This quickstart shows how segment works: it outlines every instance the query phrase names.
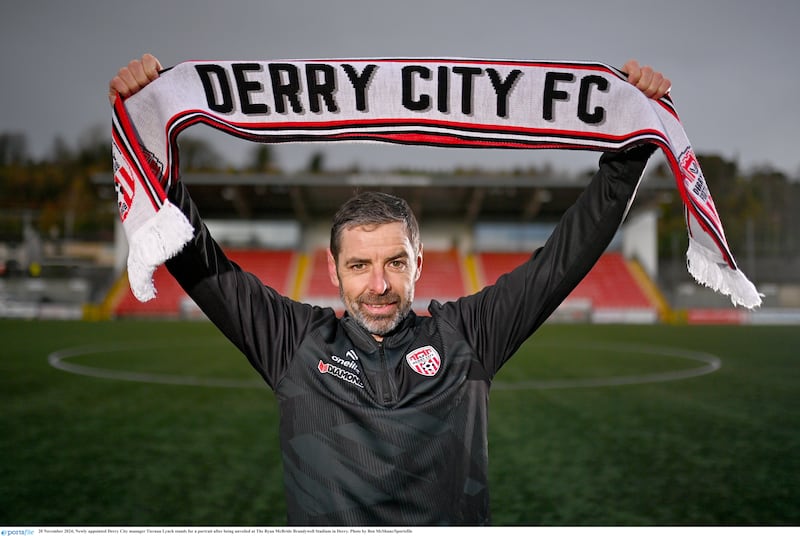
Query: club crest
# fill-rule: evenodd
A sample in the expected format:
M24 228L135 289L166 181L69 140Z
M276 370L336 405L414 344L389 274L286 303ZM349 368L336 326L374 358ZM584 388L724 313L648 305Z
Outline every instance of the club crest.
M708 188L700 167L697 157L691 148L687 148L679 157L679 162L680 170L688 191L692 192L696 198L706 204L710 196Z
M441 359L437 351L431 346L424 346L413 351L406 355L406 360L410 367L416 372L421 375L430 377L436 375L441 365Z
M126 168L120 167L114 176L114 184L117 195L118 207L121 221L125 221L132 205L135 192L135 182L128 172Z

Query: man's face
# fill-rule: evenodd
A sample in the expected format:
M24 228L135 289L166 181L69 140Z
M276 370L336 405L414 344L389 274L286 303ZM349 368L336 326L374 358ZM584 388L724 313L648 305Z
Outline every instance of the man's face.
M338 286L342 300L348 313L379 340L398 325L410 310L413 301L415 284L421 272L423 252L414 250L402 223L395 222L381 225L353 227L342 231L338 263L329 252L328 259L329 276L333 284Z

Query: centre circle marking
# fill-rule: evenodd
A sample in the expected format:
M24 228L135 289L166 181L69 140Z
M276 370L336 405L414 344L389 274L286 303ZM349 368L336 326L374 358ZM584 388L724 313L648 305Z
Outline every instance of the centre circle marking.
M526 380L511 382L495 381L491 389L500 391L562 389L634 385L681 380L713 373L721 368L722 362L720 358L710 353L672 347L617 343L559 343L539 343L539 348L551 348L555 349L574 348L589 351L603 350L644 355L681 358L701 363L700 367L666 371L658 373L607 377L540 380ZM260 380L241 380L218 378L208 378L185 375L145 373L96 367L71 363L68 359L87 355L141 350L168 349L184 350L194 347L207 347L207 342L197 341L193 343L148 343L136 342L90 345L57 350L47 356L49 364L56 369L75 374L99 378L135 382L173 385L243 389L248 388L263 388L265 384Z
M169 342L151 343L136 342L90 345L59 350L48 355L48 361L50 365L57 369L75 374L99 378L145 383L205 387L232 388L257 388L265 386L262 380L241 380L218 378L212 378L171 374L145 373L96 367L71 363L66 359L87 355L130 351L166 349L185 350L192 348L208 348L208 342L198 341L191 343L175 343Z
M723 362L718 356L705 352L672 347L639 344L609 343L540 343L539 348L553 348L554 350L568 348L584 350L588 352L599 350L667 357L675 357L703 363L700 367L667 371L656 373L606 377L541 380L527 380L511 382L498 381L493 383L493 388L501 390L537 390L600 387L634 385L681 380L713 373L721 368Z

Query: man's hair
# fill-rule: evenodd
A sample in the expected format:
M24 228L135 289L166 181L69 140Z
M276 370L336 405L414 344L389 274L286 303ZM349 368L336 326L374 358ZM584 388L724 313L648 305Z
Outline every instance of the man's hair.
M403 224L411 244L415 251L419 251L419 227L416 218L407 202L401 198L387 193L367 191L353 197L340 207L333 219L330 238L330 249L334 259L338 261L341 244L341 234L346 229L362 226L373 226L398 222Z

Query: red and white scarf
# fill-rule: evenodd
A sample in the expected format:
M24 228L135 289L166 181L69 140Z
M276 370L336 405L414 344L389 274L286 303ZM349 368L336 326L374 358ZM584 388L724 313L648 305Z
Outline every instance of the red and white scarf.
M761 294L738 268L726 241L722 225L701 170L670 98L651 100L629 83L619 69L599 63L416 58L277 61L193 61L177 64L132 97L115 101L112 133L114 170L121 219L129 243L128 276L134 295L143 302L156 296L151 276L157 267L175 254L192 238L193 230L187 219L165 196L171 184L179 178L177 136L187 128L200 122L243 139L269 143L307 141L372 141L450 147L542 149L579 149L614 152L641 143L654 143L664 151L685 206L689 240L688 269L698 282L731 297L732 303L750 308L761 305Z

